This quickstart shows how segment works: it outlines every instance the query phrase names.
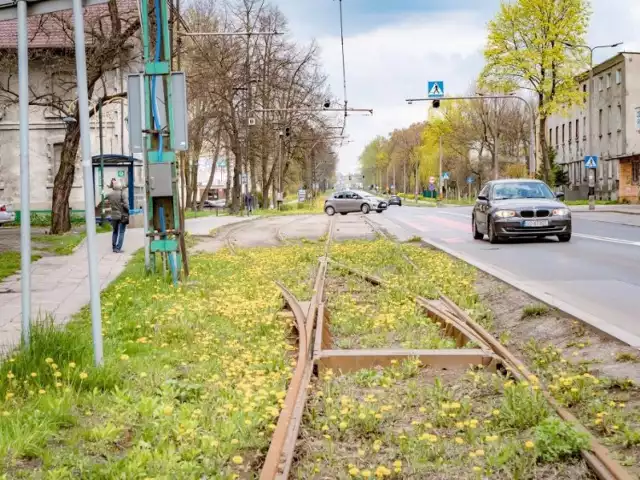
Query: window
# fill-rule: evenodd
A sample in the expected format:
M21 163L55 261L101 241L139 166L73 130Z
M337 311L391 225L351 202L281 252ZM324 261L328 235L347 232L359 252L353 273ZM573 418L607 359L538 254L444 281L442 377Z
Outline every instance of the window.
M617 105L617 110L616 127L618 131L621 131L622 127L622 108L620 104Z
M571 120L568 124L568 142L571 143L572 141L572 124Z
M565 140L565 124L563 124L562 127L562 143L564 146Z
M603 89L603 77L601 77L603 76L599 77L598 81L599 87L599 91L602 91Z
M549 129L549 133L548 142L550 146L552 143L552 138L553 140L552 133L553 132L552 128Z
M617 85L619 85L621 84L621 80L622 74L621 69L617 69L615 75L615 80Z
M584 96L583 100L585 104L587 101L587 84L585 83L582 88Z
M632 183L635 184L639 184L640 182L640 161L636 160L631 162L632 168Z
M612 120L611 114L612 110L611 105L609 105L607 111L607 129L609 134L611 134L611 118Z
M587 132L587 119L585 116L583 119L583 125L584 137L586 140L586 136L591 133L589 132Z
M611 73L608 73L606 76L606 87L608 90L611 86Z
M602 126L603 114L603 110L601 109L599 109L598 118L598 130L599 136L602 136L602 130L603 124Z
M576 119L575 124L575 134L576 142L579 142L579 119Z
M560 127L556 126L555 133L555 143L557 147L559 143L559 128Z

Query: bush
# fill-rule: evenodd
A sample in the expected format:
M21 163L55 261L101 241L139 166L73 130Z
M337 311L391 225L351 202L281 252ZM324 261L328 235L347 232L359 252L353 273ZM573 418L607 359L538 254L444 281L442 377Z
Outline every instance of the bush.
M577 431L572 425L557 418L549 417L540 423L534 430L536 448L537 448L540 459L546 462L555 462L564 458L573 457L579 455L580 451L589 447L589 437L587 433Z

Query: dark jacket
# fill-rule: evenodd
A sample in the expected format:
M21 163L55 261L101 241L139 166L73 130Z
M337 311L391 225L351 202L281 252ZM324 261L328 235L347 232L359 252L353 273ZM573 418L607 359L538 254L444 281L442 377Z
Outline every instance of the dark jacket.
M129 209L124 193L120 188L116 188L109 193L107 197L111 207L111 216L112 220L121 220L123 213L128 213Z

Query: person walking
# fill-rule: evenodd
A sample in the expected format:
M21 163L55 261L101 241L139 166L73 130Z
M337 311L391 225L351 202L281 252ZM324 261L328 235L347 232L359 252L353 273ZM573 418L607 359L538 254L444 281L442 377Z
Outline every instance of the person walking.
M111 190L107 197L111 207L111 222L113 230L112 239L112 248L114 253L121 253L123 245L126 228L126 226L129 222L129 207L124 194L122 185L121 187L116 179L112 179L110 186Z

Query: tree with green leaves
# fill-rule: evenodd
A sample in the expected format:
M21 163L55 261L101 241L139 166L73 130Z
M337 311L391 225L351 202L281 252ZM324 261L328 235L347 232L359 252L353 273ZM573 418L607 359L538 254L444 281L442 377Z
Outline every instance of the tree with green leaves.
M553 113L564 111L584 99L583 95L576 87L575 75L586 65L585 51L569 46L584 44L590 15L589 0L518 0L512 3L502 2L498 15L489 24L489 33L484 55L487 63L481 75L480 83L494 91L508 92L523 88L536 94L539 112L539 141L543 157L542 171L544 179L548 181L551 169L545 135L547 118Z

